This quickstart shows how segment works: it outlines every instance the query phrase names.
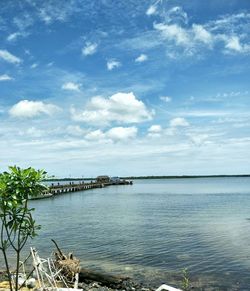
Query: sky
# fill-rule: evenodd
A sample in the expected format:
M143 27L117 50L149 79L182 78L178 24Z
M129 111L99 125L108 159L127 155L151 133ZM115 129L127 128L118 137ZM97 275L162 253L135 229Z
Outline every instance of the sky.
M0 171L4 171L11 165L44 169L51 175L59 177L93 177L103 174L114 176L143 175L198 175L221 174L250 174L250 0L212 0L208 1L192 0L125 0L1 0L0 17Z

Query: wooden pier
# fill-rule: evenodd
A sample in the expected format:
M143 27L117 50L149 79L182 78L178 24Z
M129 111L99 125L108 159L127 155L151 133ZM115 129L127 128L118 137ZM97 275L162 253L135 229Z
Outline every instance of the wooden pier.
M60 182L52 183L48 188L48 190L41 195L32 199L38 199L47 198L65 193L75 192L79 191L83 191L96 188L101 188L114 185L132 185L133 183L132 181L122 180L116 183L112 182L101 183L99 182L91 182L87 183L82 181L77 183L73 182L70 182L66 184L61 184Z
M49 193L53 194L54 195L71 192L81 191L91 189L97 188L101 188L109 185L93 182L94 183L78 183L76 184L72 182L69 184L61 184L59 183L55 184L55 183L50 186L49 189Z

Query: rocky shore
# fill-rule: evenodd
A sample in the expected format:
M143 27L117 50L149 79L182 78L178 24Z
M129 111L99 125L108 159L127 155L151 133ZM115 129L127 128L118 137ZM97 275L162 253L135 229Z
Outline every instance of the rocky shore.
M116 288L113 288L102 286L97 282L93 282L88 284L86 283L81 283L79 284L79 288L83 289L83 291L154 291L155 289L156 288L151 288L135 282L131 280L128 279L128 280L123 281L121 285L120 286L116 286Z
M156 289L147 286L143 286L143 284L139 283L136 282L130 279L126 279L119 285L113 288L114 287L108 287L104 286L98 282L85 282L79 283L79 284L78 288L83 290L84 291L153 291ZM1 286L1 282L6 282L7 278L6 274L2 271L0 271L0 291L8 291L8 288L6 288L6 283ZM36 288L32 289L35 290Z

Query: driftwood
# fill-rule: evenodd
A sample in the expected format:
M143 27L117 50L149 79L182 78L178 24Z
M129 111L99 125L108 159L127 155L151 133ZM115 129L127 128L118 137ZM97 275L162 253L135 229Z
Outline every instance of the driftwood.
M123 277L115 276L101 273L90 270L89 269L81 268L79 274L79 282L90 283L94 281L95 282L97 282L104 286L112 288L117 288L121 286L124 281L128 279L129 278Z
M58 268L62 270L62 273L66 278L69 282L73 282L76 275L79 274L79 283L86 283L97 282L102 285L107 287L116 288L121 288L123 284L129 277L122 277L104 274L84 268L80 268L80 260L74 257L72 253L65 255L61 250L55 241L52 238L52 242L55 244L57 251L55 254L55 264Z
M72 253L70 253L67 255L66 255L61 251L56 242L52 239L52 241L55 245L57 249L57 252L54 253L55 257L55 261L54 262L56 267L61 270L61 273L65 278L68 282L75 282L73 281L77 278L78 280L78 276L80 269L80 260L74 257Z

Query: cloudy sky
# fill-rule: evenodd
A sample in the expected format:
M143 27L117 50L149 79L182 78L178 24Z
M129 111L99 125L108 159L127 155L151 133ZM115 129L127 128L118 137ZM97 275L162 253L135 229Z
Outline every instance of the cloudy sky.
M212 0L208 1L192 0L160 0L156 1L126 0L1 0L0 19L0 171L5 170L8 165L30 166L46 169L49 174L59 176L95 176L99 174L122 175L244 174L250 171L250 0Z

